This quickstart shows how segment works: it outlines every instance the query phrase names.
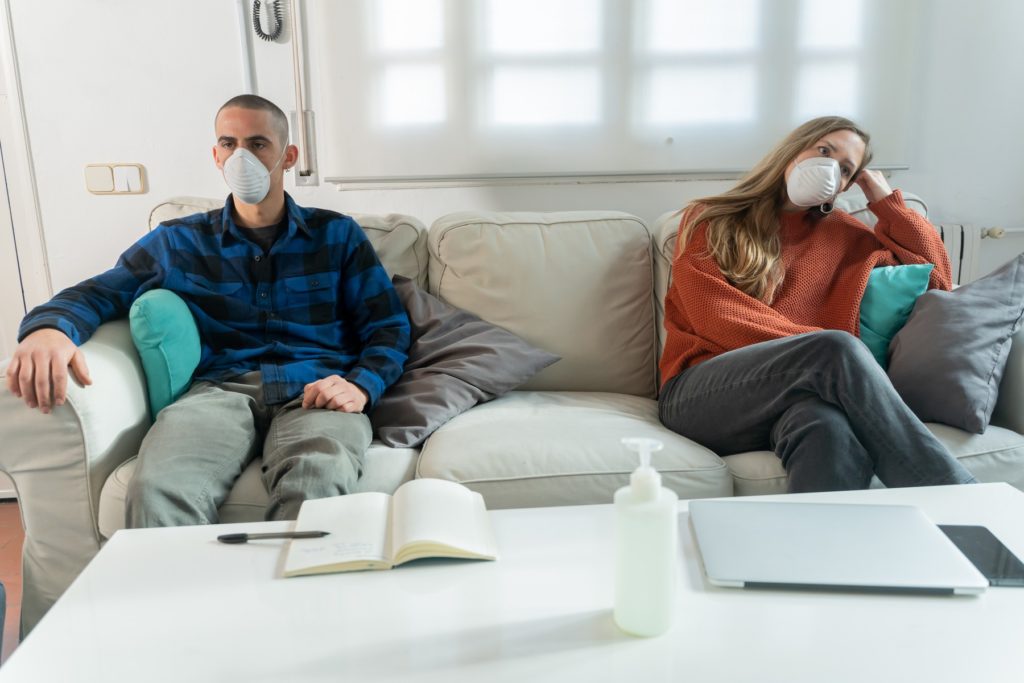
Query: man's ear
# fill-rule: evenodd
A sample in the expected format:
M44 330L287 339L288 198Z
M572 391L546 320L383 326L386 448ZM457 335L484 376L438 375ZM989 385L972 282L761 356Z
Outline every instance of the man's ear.
M281 166L286 170L290 169L297 163L299 156L299 151L296 145L289 144L285 149L285 156Z

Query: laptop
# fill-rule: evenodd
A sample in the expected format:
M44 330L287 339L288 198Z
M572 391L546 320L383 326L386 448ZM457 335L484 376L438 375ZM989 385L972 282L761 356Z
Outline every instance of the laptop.
M689 516L709 583L727 587L945 594L982 594L989 582L926 515L914 506L730 500L697 500L689 502Z

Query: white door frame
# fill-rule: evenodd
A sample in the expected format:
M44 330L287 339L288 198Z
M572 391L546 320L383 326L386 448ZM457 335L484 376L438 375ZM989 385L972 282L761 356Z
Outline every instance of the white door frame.
M34 168L23 100L11 6L11 0L2 0L0 11L0 113L0 138L3 142L3 151L9 199L10 217L13 222L13 235L17 245L17 256L25 305L29 309L50 299L53 294L48 264Z
M0 143L3 165L0 169L0 359L8 358L15 345L17 328L26 311L52 297L52 290L29 138L23 102L10 0L2 0L0 7ZM0 499L15 497L14 485L6 475L0 474Z
M0 164L0 360L10 357L16 344L16 337L19 323L25 312L24 298L19 271L16 246L10 209L4 166ZM14 484L8 476L0 473L0 499L15 498ZM0 392L6 392L5 379L0 375ZM3 108L5 97L0 94L0 108ZM0 153L2 153L2 140L0 140Z
M3 139L0 137L0 360L10 357L16 344L18 325L26 310L18 263L16 242L11 217L5 170L2 164L3 146ZM0 109L4 104L5 97L0 95Z

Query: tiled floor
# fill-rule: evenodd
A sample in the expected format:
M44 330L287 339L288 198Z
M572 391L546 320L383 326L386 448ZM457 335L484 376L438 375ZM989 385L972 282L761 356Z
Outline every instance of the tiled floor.
M21 551L24 535L18 507L16 501L1 501L0 506L0 579L6 591L7 607L3 633L3 645L0 661L5 661L18 644L21 597Z

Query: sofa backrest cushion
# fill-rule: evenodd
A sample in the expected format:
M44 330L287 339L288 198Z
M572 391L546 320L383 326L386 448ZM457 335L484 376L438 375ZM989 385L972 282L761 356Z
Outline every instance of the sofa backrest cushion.
M351 217L362 227L387 272L391 276L399 275L410 279L423 289L427 287L428 268L427 227L415 217L399 214L378 215L374 214L352 213Z
M655 289L658 341L657 347L659 356L664 347L666 334L664 327L664 304L671 277L671 270L677 238L679 225L682 215L680 210L674 210L666 213L657 218L652 228L654 247L655 269Z
M351 213L350 215L363 229L386 270L390 276L399 275L416 281L419 286L426 287L427 263L426 229L422 222L413 217L399 214L380 215ZM162 222L200 212L204 212L223 207L225 199L190 197L174 197L156 206L150 214L149 226L150 231Z
M428 238L431 293L517 335L536 346L563 357L561 361L540 372L520 388L534 390L617 392L653 398L657 390L656 336L653 291L653 262L650 233L641 219L624 213L609 211L584 211L548 213L512 213L466 212L442 216L431 227Z

